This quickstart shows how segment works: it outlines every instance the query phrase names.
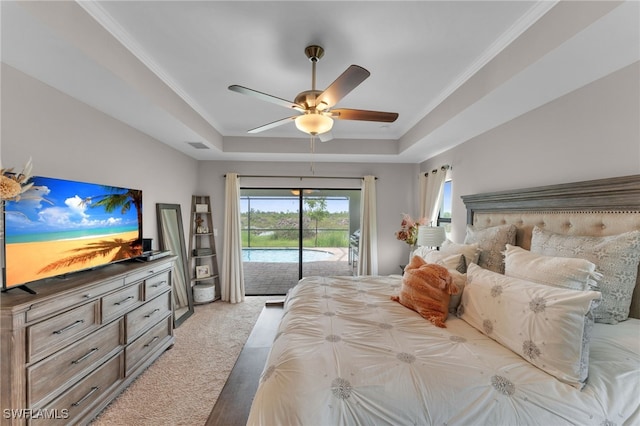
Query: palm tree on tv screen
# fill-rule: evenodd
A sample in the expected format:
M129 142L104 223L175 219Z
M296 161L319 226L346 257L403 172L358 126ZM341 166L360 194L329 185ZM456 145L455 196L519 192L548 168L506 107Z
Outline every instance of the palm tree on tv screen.
M121 209L121 213L124 214L130 210L132 206L136 208L138 221L138 224L142 223L142 191L130 189L123 193L116 192L122 190L119 188L105 186L106 191L110 191L110 194L103 195L91 198L90 201L97 198L100 199L96 202L92 202L89 206L90 208L97 207L103 207L107 213L111 213L117 209ZM141 227L138 227L138 240L142 242L142 232Z
M111 260L125 259L132 257L140 252L142 244L142 229L138 225L138 235L136 240L125 240L120 238L100 241L87 244L83 247L70 250L76 254L56 261L41 269L40 273L51 271L72 265L88 262L100 256L105 257L113 253ZM118 208L122 214L127 213L132 207L136 209L138 224L142 222L142 192L138 190L129 189L122 193L122 188L103 186L103 189L108 193L96 196L86 197L82 202L90 208L102 207L108 213L112 213Z

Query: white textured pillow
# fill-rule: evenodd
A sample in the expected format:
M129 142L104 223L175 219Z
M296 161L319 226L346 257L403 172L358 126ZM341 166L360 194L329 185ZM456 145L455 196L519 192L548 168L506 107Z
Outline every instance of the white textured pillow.
M424 247L420 247L413 252L414 256L418 255L428 263L433 263L438 264L447 268L448 269L455 270L459 267L461 258L461 254L448 254L441 251L434 250Z
M536 226L532 231L531 252L549 256L581 258L588 260L596 265L596 271L603 275L598 284L598 290L602 292L602 302L594 312L596 322L615 324L628 318L629 310L635 285L640 255L640 231L633 231L617 235L600 237L580 236L572 236L557 234L544 230Z
M503 225L480 229L468 224L464 244L477 243L480 249L480 255L477 264L482 267L489 270L500 273L504 273L504 260L503 253L507 244L515 245L517 229L515 225Z
M544 256L518 247L507 244L505 252L505 275L552 286L578 290L587 290L597 287L597 281L603 277L595 271L595 264L585 259L561 257Z
M588 374L589 344L593 321L592 309L600 301L601 293L594 291L579 291L549 286L502 275L471 264L468 269L466 285L458 311L458 316L483 333L519 355L527 361L562 381L579 389L583 387Z
M434 251L436 251L426 246L419 246L419 247L415 249L412 253L412 256L416 256L416 255L421 257L424 259L428 252Z
M465 256L466 264L476 263L477 265L480 254L480 249L477 243L471 244L461 244L455 243L447 239L442 245L440 249L441 252L451 254L460 254Z

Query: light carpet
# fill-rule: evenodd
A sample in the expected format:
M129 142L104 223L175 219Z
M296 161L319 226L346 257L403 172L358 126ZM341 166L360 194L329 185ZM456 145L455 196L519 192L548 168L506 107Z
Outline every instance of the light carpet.
M167 351L126 389L92 422L91 426L132 425L204 425L245 343L268 297L264 296L247 296L243 303L234 304L218 301L210 304L195 306L195 313L174 331L175 339L174 347Z

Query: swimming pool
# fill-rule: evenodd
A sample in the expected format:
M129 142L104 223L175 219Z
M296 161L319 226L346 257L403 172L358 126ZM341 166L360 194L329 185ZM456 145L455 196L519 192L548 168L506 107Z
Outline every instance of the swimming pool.
M298 249L280 249L276 248L272 249L265 249L248 248L242 249L243 262L262 262L285 263L295 263L299 261L299 254ZM333 253L321 250L303 249L303 262L320 261L329 260L333 255Z

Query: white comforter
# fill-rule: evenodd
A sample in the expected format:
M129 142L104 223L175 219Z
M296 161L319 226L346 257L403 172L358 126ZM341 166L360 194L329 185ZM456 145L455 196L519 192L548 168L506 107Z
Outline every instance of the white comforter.
M450 315L445 329L435 327L416 313L389 299L390 295L397 293L401 283L400 277L315 277L303 279L290 293L285 305L285 312L261 378L248 421L249 425L509 425L640 425L640 321L631 319L616 325L596 324L591 344L589 376L586 387L580 391L559 381L476 330L457 317Z

